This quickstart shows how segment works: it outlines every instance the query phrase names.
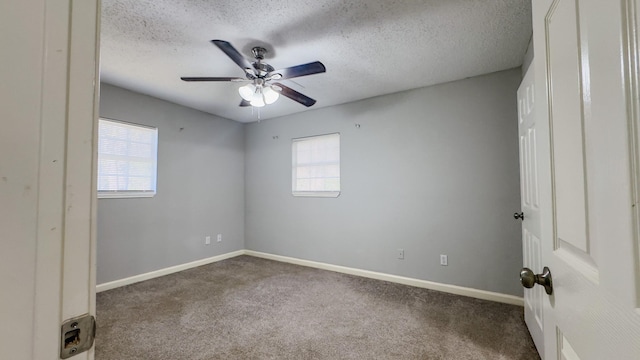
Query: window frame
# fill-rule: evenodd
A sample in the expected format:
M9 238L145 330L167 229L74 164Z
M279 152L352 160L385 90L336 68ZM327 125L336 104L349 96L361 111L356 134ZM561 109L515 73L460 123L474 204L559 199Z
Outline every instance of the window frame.
M98 141L96 163L96 178L97 198L102 199L129 198L153 198L157 193L158 163L158 153L159 131L158 127L151 126L104 117L99 117L98 122ZM103 121L120 124L127 126L136 127L153 130L155 131L155 140L153 144L152 154L154 154L153 165L153 176L152 180L153 190L99 190L99 184L100 168L99 170L100 146L99 144L100 140L100 123Z
M341 133L338 132L332 133L309 136L297 138L292 138L291 143L292 169L292 195L295 197L309 197L332 198L337 198L341 193ZM302 191L296 190L297 179L296 170L300 164L297 161L297 144L304 141L329 136L338 136L338 158L337 162L339 174L338 175L338 186L339 190L316 190Z

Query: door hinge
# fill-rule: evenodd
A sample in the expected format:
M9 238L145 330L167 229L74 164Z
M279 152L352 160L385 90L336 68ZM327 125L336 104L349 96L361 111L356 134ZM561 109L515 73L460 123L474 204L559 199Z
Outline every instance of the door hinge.
M87 314L64 321L61 327L61 333L60 356L61 359L66 359L88 350L93 346L96 330L96 322L94 316Z

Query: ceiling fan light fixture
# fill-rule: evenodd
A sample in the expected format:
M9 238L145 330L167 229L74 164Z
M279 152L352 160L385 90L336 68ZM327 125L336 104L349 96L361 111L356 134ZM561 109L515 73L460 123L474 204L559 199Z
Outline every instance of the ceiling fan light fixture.
M278 100L280 94L277 91L273 90L271 86L268 86L263 88L264 102L267 104L272 104L276 101Z
M250 105L254 107L263 107L266 105L262 87L257 87L250 101Z
M264 100L260 97L256 96L250 103L250 105L254 107L264 107L265 105L265 104Z
M249 84L239 87L238 91L240 95L244 100L248 101L252 101L255 93L256 93L256 87L254 84L250 83Z

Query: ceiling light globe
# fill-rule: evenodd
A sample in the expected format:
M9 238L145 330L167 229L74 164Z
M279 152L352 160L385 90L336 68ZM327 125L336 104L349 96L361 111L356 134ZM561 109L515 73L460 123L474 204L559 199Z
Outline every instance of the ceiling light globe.
M250 83L239 88L238 91L240 95L244 100L248 101L252 101L256 89L255 85L254 85Z
M265 106L265 102L264 97L261 90L259 88L253 95L250 101L250 105L254 107L263 107Z
M272 89L271 86L268 86L263 89L264 100L266 104L272 104L276 101L277 101L279 97L279 93Z

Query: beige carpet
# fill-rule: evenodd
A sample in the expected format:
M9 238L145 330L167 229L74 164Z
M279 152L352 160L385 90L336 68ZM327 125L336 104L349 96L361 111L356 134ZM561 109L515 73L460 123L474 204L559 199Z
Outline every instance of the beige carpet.
M521 307L490 302L401 285L245 256L241 256L201 267L97 294L97 321L96 360L163 359L406 359L539 359L523 321L523 311Z

